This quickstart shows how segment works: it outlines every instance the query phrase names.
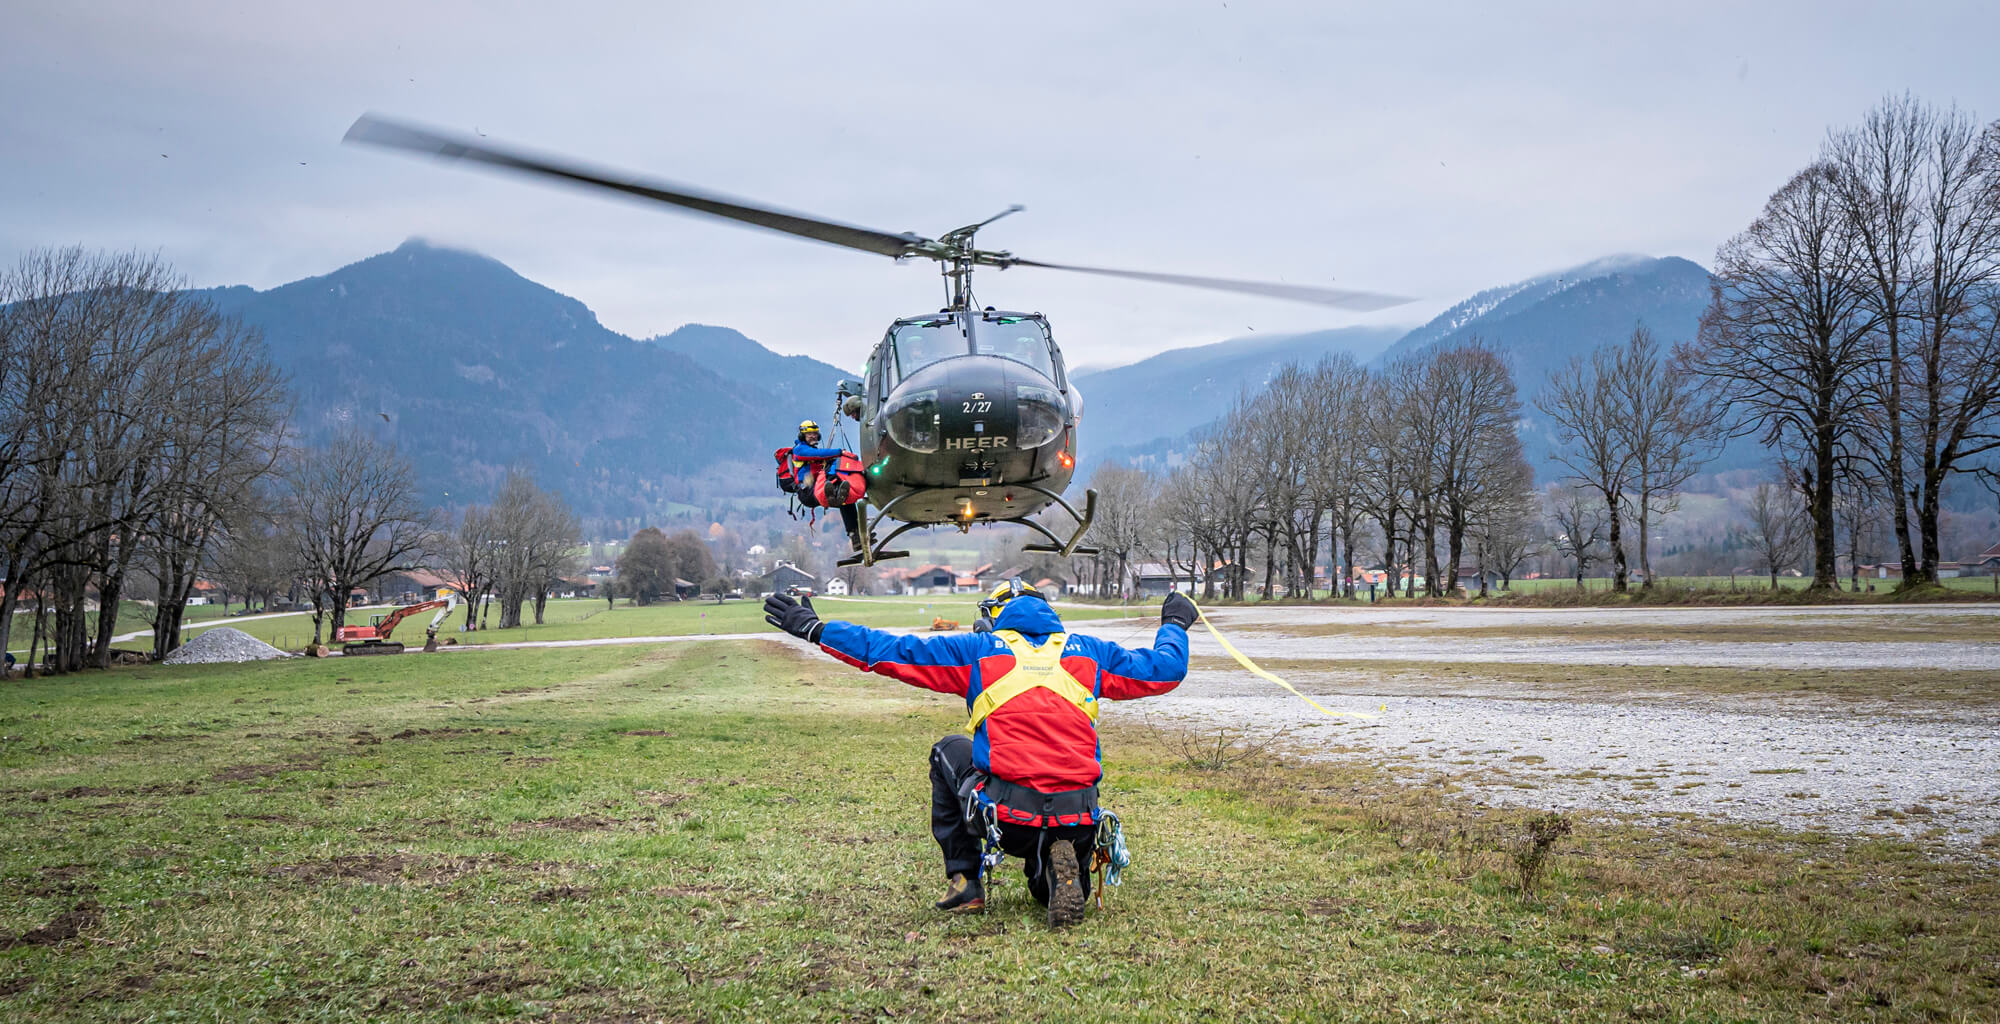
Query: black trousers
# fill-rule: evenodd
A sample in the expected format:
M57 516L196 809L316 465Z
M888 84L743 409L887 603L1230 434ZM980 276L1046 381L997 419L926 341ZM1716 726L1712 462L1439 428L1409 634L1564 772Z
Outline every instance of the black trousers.
M974 771L971 739L960 732L940 739L931 749L932 831L944 858L946 875L963 874L974 877L979 872L983 824L969 824L964 820L961 789ZM1021 859L1031 896L1046 905L1049 893L1047 852L1050 843L1065 839L1073 844L1082 873L1081 884L1085 897L1089 895L1092 879L1088 872L1095 847L1096 825L1041 828L1003 822L1000 826L1001 845L1004 853Z

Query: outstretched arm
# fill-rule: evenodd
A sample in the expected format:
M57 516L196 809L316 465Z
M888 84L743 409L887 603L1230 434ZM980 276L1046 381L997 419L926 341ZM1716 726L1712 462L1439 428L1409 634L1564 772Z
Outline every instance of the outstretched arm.
M1162 621L1151 648L1134 650L1106 641L1098 640L1101 649L1097 654L1101 696L1118 701L1167 693L1178 686L1188 671L1188 627L1194 619L1193 603L1177 593L1170 594L1162 609Z
M821 449L800 442L793 448L793 456L804 458L836 458L843 454L845 450L840 448Z
M793 635L819 645L828 654L859 669L880 674L921 687L962 696L968 691L975 665L997 643L989 637L967 634L933 638L892 634L841 621L821 622L808 600L797 601L785 595L773 595L764 602L767 621ZM1004 644L995 653L1006 657Z
M876 673L927 689L963 696L968 692L974 672L984 653L1010 658L1004 646L982 634L955 634L938 637L893 634L846 622L828 622L818 642L825 652L863 671Z

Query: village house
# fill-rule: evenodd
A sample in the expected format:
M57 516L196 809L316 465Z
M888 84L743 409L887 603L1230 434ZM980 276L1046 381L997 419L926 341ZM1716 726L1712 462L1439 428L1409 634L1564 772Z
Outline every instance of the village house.
M915 569L907 570L891 578L899 593L921 595L955 593L959 576L948 565L926 565Z
M1127 567L1130 580L1130 593L1141 598L1162 598L1169 592L1191 592L1198 589L1201 578L1197 572L1191 584L1189 571L1177 569L1164 563L1136 563Z
M802 570L788 562L780 562L772 571L761 577L767 593L784 594L793 587L803 592L813 592L818 588L818 582L813 575Z
M1961 562L1963 576L2000 576L2000 542Z

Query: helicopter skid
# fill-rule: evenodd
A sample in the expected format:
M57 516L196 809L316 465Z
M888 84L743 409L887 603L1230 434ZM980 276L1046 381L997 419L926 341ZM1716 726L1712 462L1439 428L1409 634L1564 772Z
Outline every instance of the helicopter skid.
M983 520L990 523L1011 523L1027 527L1047 539L1047 543L1034 543L1024 546L1025 551L1060 553L1063 557L1098 554L1097 548L1082 547L1082 541L1094 519L1097 496L1095 489L1087 489L1084 512L1080 513L1058 494L1034 485L1019 485L1051 500L1078 522L1067 541L1056 535L1043 525L1025 518L1012 518ZM869 515L866 504L857 507L859 532L867 541L862 548L838 560L836 564L842 567L853 565L872 566L878 562L909 556L908 550L890 550L888 546L904 533L921 526L952 525L964 530L975 524L946 520L942 522L904 522L879 541L873 539L869 527ZM893 501L881 511L886 514L895 507L898 501Z
M1048 539L1048 544L1033 543L1024 546L1024 551L1058 553L1065 557L1077 555L1096 555L1099 549L1082 547L1081 543L1094 519L1097 496L1095 489L1086 489L1085 510L1080 514L1059 495L1043 491L1078 523L1067 541L1062 540L1041 524L1025 519L1007 520L1029 527Z

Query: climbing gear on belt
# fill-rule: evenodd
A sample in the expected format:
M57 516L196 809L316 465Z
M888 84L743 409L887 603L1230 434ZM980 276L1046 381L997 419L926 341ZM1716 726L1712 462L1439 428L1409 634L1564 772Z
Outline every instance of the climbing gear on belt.
M1376 714L1348 711L1337 711L1328 709L1296 689L1283 679L1261 668L1234 647L1216 628L1197 604L1196 610L1201 622L1225 651L1242 667L1256 676L1277 684L1301 699L1320 712L1331 717L1351 717L1365 719L1378 718Z
M1097 877L1095 892L1096 905L1101 911L1104 907L1104 887L1121 885L1121 871L1130 865L1132 859L1126 844L1120 820L1114 812L1100 809L1092 871Z
M1099 714L1097 693L1072 676L1060 663L1067 635L1063 633L1050 634L1040 647L1033 646L1016 630L995 630L991 635L1003 641L1015 656L1015 665L994 684L983 689L973 701L969 720L964 729L965 735L974 735L985 719L1006 702L1031 689L1044 688L1054 692L1078 707L1095 723Z

